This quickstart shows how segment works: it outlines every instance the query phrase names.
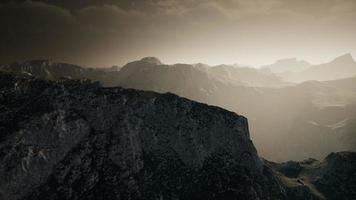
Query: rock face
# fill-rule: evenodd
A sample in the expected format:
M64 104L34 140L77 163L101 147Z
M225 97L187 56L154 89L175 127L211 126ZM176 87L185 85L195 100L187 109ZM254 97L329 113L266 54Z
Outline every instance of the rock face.
M101 88L98 83L76 80L60 80L55 82L35 79L31 76L15 75L0 73L0 178L0 199L155 199L286 199L285 190L271 169L260 160L250 139L246 118L219 108L198 103L170 94L161 94L116 88Z
M328 156L326 158L323 163L321 163L319 168L314 172L312 181L318 189L320 191L329 199L341 200L356 199L356 152L340 152L338 153L332 153Z
M356 199L356 152L339 152L329 154L324 160L320 162L314 159L308 159L300 162L292 161L280 164L274 163L270 163L272 167L276 170L285 186L289 197L292 198L301 197L313 199L344 200Z

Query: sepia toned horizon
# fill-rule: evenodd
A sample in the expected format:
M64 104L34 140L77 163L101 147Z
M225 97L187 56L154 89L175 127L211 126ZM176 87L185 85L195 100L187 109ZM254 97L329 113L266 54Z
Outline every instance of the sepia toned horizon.
M259 66L273 63L277 60L287 58L295 58L315 64L328 62L341 55L349 53L355 58L356 52L356 1L350 0L315 0L311 1L275 0L229 0L225 1L211 0L200 0L196 1L188 0L158 0L144 1L140 0L72 1L52 1L48 0L38 1L11 1L7 0L0 3L0 44L0 63L8 63L13 61L48 58L64 62L74 63L89 67L102 67L114 65L123 65L128 62L148 56L154 56L160 58L166 64L181 63L205 63L211 65L239 63L244 65Z

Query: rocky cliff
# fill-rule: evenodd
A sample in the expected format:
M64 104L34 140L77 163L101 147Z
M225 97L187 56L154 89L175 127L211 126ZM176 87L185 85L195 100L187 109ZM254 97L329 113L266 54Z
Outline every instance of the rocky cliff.
M159 94L119 88L102 88L99 84L81 80L61 80L55 81L39 80L31 76L5 74L0 73L0 178L0 199L187 199L286 199L284 188L271 169L260 160L250 139L246 118L219 108L198 103L170 94Z

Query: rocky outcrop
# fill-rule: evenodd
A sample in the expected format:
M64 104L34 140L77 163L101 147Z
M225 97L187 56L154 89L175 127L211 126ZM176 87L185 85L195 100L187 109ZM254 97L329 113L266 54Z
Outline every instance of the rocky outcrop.
M338 153L333 153L329 154L323 162L319 166L312 175L312 181L316 188L325 195L328 199L343 200L356 199L356 152L340 152Z
M0 78L0 178L0 199L176 199L286 199L285 190L271 169L260 160L250 139L246 118L219 108L198 103L170 94L159 94L119 88L102 88L99 84L81 80L61 80L53 82L22 75L15 76L1 73Z
M191 101L172 94L161 94L116 88L103 88L98 83L85 80L62 79L55 81L41 80L29 75L17 75L0 73L0 178L0 199L12 200L57 199L250 199L312 200L335 199L355 199L355 153L348 152L332 153L322 162L312 159L299 162L274 163L260 160L250 138L246 118L220 108Z
M292 161L280 164L268 162L276 171L279 175L286 188L288 196L293 199L317 199L340 200L347 200L356 199L356 152L340 152L329 154L322 162L314 159L308 159L300 162Z

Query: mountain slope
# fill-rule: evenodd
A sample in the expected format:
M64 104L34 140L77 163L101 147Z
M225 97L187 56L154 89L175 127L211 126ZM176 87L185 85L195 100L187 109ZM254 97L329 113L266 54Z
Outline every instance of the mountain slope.
M317 65L310 66L304 70L300 71L296 71L291 73L279 73L280 76L286 81L296 82L300 82L312 80L324 81L340 79L348 78L352 77L356 75L356 63L352 58L351 54L346 54L336 58L330 62Z
M311 66L312 66L311 64L307 62L302 60L298 60L295 58L288 58L290 59L286 59L278 60L274 63L270 65L265 65L260 68L266 68L270 70L274 73L278 73L276 74L283 73L288 73L299 72L307 69Z
M285 199L284 189L273 172L259 159L249 136L246 118L219 108L190 101L171 94L160 95L155 93L115 88L103 88L94 83L70 80L63 80L54 82L36 79L31 76L0 74L0 125L1 129L0 156L0 199L161 199Z
M334 200L348 200L356 198L356 177L355 173L356 169L356 152L339 152L329 154L324 160L320 162L314 159L307 159L299 162L291 161L279 164L269 162L270 165L280 174L281 178L286 185L289 185L289 191L293 191L292 195L299 194L295 191L304 186L308 187L311 192L323 199Z
M0 65L0 71L12 72L16 73L33 75L39 78L50 80L57 80L61 78L78 79L88 79L98 81L105 83L115 79L115 78L118 73L118 67L113 66L112 68L100 68L96 69L90 68L84 68L80 66L71 64L63 63L57 63L50 60L31 60L29 61L21 62L17 62L9 64L4 65Z
M291 162L279 164L260 160L250 139L246 118L219 108L195 102L170 94L161 94L116 88L104 88L97 84L87 81L71 80L49 81L36 79L32 76L0 73L0 177L0 198L12 200L19 199L27 200L56 199L219 199L269 199L294 200L353 199L355 195L355 153L347 152L329 154L325 162L320 163L313 159L300 162Z
M266 70L257 69L250 67L244 67L228 65L217 65L219 66L208 67L207 66L205 70L212 74L214 77L226 82L226 81L230 81L238 85L251 86L278 86L285 85L281 78L270 72Z
M351 77L355 75L356 75L356 63L353 59L351 55L352 54L346 54L339 57L328 63L323 64L319 65L313 66L303 72L301 75L304 79L305 80L321 80L319 81L328 80L332 80Z
M325 81L325 83L331 86L332 86L345 89L347 90L356 91L356 76L354 76L354 77L342 79L330 81Z

